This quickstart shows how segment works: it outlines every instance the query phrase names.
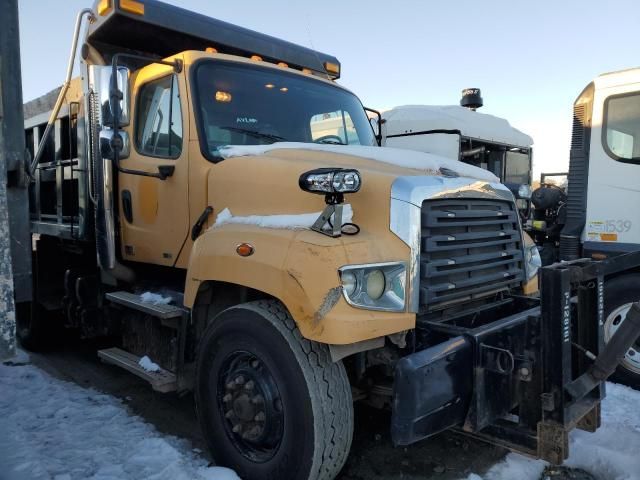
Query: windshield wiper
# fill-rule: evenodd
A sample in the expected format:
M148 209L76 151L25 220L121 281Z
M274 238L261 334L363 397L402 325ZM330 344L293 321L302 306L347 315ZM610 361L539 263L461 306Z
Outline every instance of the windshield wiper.
M218 127L221 129L229 130L229 131L247 134L256 138L262 138L270 140L274 142L281 141L285 141L285 138L277 135L264 133L242 128L224 126L226 127Z

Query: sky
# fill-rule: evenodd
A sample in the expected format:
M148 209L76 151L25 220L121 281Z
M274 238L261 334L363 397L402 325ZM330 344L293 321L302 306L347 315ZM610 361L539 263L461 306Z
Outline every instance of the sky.
M267 0L239 0L228 2L217 0L167 0L172 4L334 55L342 62L342 75L339 82L357 94L365 106L382 110L406 104L458 104L462 88L472 87L481 88L485 106L479 111L502 117L534 139L534 179L543 171L563 171L568 165L572 103L583 88L598 74L640 65L637 34L640 17L640 3L636 0L528 0L450 0L438 2L431 0ZM76 14L80 9L92 5L92 0L19 0L23 87L23 99L30 100L60 85L64 79Z

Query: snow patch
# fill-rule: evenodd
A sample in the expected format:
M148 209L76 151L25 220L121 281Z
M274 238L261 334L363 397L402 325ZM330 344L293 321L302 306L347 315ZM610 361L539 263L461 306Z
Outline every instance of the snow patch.
M640 392L622 385L607 383L607 396L602 404L602 425L594 434L575 429L571 434L570 443L570 456L564 465L585 470L597 478L611 480L640 480L640 408ZM533 460L511 452L503 461L495 465L484 475L471 474L466 480L500 480L505 479L538 480L547 463L540 460Z
M258 215L242 216L233 216L230 209L226 208L217 215L216 220L212 228L216 228L226 224L238 224L255 225L264 228L286 229L297 230L311 228L322 212L303 214ZM353 216L353 210L350 204L344 204L343 211L343 223L351 223Z
M208 461L193 452L190 443L172 436L162 435L139 417L131 415L117 398L53 378L32 365L8 366L0 365L0 478L11 480L21 479L38 480L50 479L69 480L133 480L146 479L169 480L240 480L233 471L220 467L208 467Z
M143 292L140 296L142 302L157 305L167 305L172 301L172 297L165 297L161 295L155 293L149 292Z
M149 372L156 372L160 371L160 366L153 362L149 357L145 355L140 359L138 363L140 367Z
M224 158L261 155L274 150L285 149L295 149L321 151L338 154L351 155L401 167L420 170L429 175L440 175L439 170L443 168L450 170L461 176L473 178L490 182L499 182L498 177L486 170L449 158L429 153L388 147L374 147L370 146L315 144L292 142L278 142L268 145L230 145L218 147L219 154Z

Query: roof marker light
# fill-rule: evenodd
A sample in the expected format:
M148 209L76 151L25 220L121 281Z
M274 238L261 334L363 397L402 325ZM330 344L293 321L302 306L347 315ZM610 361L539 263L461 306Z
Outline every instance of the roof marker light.
M143 3L139 1L135 0L120 0L120 8L125 11L131 13L138 15L144 15L145 7Z
M329 74L338 75L340 74L340 67L338 64L330 62L324 62L324 67L325 69Z
M97 6L97 11L100 16L104 16L109 13L112 9L112 1L110 0L100 0L100 1Z
M280 67L284 68L288 68L288 64L284 62L279 62L276 64Z
M205 51L208 53L218 53L218 50L216 48L212 47L207 47Z
M261 56L257 55L253 55L249 58L254 61L261 61L264 59Z

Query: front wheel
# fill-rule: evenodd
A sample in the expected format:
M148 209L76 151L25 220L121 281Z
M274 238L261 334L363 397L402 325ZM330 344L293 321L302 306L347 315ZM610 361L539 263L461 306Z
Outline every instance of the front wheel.
M273 301L257 301L230 308L215 318L205 333L199 350L196 390L196 402L200 424L205 438L217 463L235 469L243 480L283 479L300 480L331 480L336 476L346 461L351 444L353 428L353 412L350 386L342 363L332 363L327 345L318 344L303 338L290 315L280 303Z
M640 300L640 273L621 277L605 282L605 295L604 304L605 308L604 341L608 342L624 320L633 302ZM625 384L640 391L640 337L628 351L612 377L613 381Z

